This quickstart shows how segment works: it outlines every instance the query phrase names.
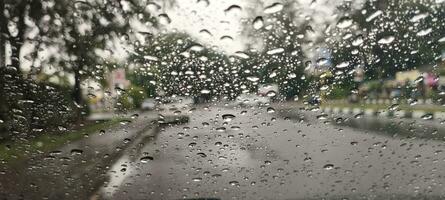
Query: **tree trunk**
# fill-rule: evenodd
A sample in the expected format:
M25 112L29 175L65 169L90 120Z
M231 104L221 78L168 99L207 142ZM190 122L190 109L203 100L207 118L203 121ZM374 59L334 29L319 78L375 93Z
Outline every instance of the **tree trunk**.
M21 73L20 62L20 53L21 45L22 45L20 41L19 37L14 37L16 38L12 38L8 41L10 41L11 51L11 63L12 67L16 68L17 73L19 74Z
M16 68L18 74L21 74L20 61L20 51L24 41L25 30L26 28L25 19L25 15L26 11L27 1L22 0L17 6L16 9L16 16L18 19L17 24L17 28L18 34L14 37L8 32L9 37L9 41L11 48L11 62L12 66Z
M0 2L0 67L4 67L6 63L6 54L5 56L6 48L6 36L8 33L6 21L6 17L4 15L5 7L5 3L3 0L1 1Z
M81 86L81 76L79 68L81 67L75 67L74 72L74 81L75 79L73 90L73 99L76 104L81 105L82 105L82 101Z

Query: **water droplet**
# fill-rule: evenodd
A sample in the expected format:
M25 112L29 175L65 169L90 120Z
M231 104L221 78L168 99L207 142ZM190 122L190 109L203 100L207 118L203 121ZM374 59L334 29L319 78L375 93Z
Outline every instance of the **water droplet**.
M272 55L282 53L284 52L284 48L275 48L277 49L273 49L266 52L268 55Z
M238 5L232 5L230 6L223 11L227 14L230 13L237 13L241 12L242 8Z
M199 92L202 94L208 94L212 91L205 89L204 89Z
M259 30L257 29L261 29L264 25L263 17L259 16L257 17L253 20L253 25L254 29Z
M223 120L229 122L227 121L232 121L235 117L235 115L231 114L223 114L222 116Z
M425 120L432 120L433 119L433 115L428 113L428 114L423 115L421 118Z
M266 95L269 97L274 97L278 94L274 91L268 91Z
M395 37L393 36L388 36L384 37L379 40L378 39L378 44L388 44L392 43L395 39Z
M317 119L322 120L323 120L327 119L328 115L326 114L320 114L322 115L318 115L317 118Z
M83 152L83 150L79 149L72 149L71 151L71 155L75 156L76 155L81 155Z
M48 154L51 156L61 155L62 153L62 151L52 151Z
M272 107L268 107L267 109L267 113L274 113L275 111L276 110Z
M408 102L410 106L413 106L417 104L419 102L415 99L410 98L409 100L408 98Z
M171 19L170 18L167 14L163 13L164 14L160 14L158 15L159 19L159 23L165 25L169 24L171 23Z
M209 0L197 0L197 4L201 4L207 7L207 6L211 5L210 4Z
M328 64L329 62L330 61L326 58L319 58L318 60L317 58L316 64L319 66L323 66Z
M423 81L424 79L424 77L422 76L420 76L414 80L414 83L417 84Z
M274 3L268 6L264 9L264 13L269 14L278 12L282 10L284 6L282 5L284 4L278 3Z
M239 185L239 182L237 181L231 181L228 183L232 186L236 186Z
M363 117L364 115L364 113L362 112L357 114L354 116L354 118L359 119Z
M203 46L199 44L195 44L189 47L190 52L191 51L198 52L200 52L204 50L204 46Z
M359 45L363 44L364 41L363 36L360 35L358 36L352 41L352 45L355 46L361 46Z
M345 68L349 66L349 62L343 62L338 64L335 66L335 67L339 69Z
M246 59L250 58L250 56L244 52L240 51L236 51L234 55L240 58Z
M353 20L351 18L347 17L342 17L338 22L336 26L341 29L344 29L349 27L353 24Z
M121 121L120 122L121 125L126 125L132 122L129 120L123 120Z
M390 111L394 111L398 110L399 106L399 104L395 104L391 105L388 109Z
M330 170L334 169L334 165L332 164L327 164L322 167L326 170Z
M382 14L383 14L383 12L379 10L375 12L366 18L366 22L370 22L370 21L374 20L374 19Z
M340 117L339 117L335 119L336 123L338 124L343 123L344 119Z
M207 157L208 156L204 153L200 152L198 153L197 154L197 155L203 158Z
M196 177L192 179L192 181L197 182L203 181L202 180L202 178L198 177Z
M432 28L427 28L429 29L421 30L420 31L416 33L416 35L421 37L424 36L425 36L432 32Z
M218 132L225 132L226 130L226 128L224 127L217 127L216 130Z
M417 22L427 17L428 17L429 14L427 13L422 13L418 14L414 16L410 19L410 22Z
M246 78L248 79L246 80L252 81L250 82L255 82L259 81L259 78L255 76L250 76Z
M233 37L226 35L225 35L221 37L220 38L221 41L225 41L228 42L233 41Z
M145 55L144 58L145 59L149 61L158 61L159 59L157 57L148 55Z
M221 174L214 174L213 173L212 178L218 178L222 176Z
M147 163L153 160L153 157L149 156L145 156L141 158L140 157L140 162L143 163Z
M212 33L206 29L203 29L199 31L199 33L208 37L211 37L212 35Z
M188 146L192 148L198 144L194 142L193 142L188 145Z

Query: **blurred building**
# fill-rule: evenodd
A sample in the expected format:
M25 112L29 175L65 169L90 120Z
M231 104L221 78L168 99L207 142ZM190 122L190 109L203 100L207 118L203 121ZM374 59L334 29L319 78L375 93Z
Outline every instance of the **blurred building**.
M396 73L396 75L395 79L397 83L401 84L405 84L407 82L411 83L411 84L415 82L415 80L419 78L421 76L421 72L418 70L411 70L409 71L401 71Z
M106 83L107 84L103 85L98 82L94 80L87 80L84 85L83 92L84 96L87 97L90 109L94 112L108 112L113 111L120 91L124 91L126 89L130 86L130 81L126 79L126 73L125 69L116 69L106 73Z
M115 69L108 73L107 78L107 84L109 88L109 91L113 97L117 95L119 91L119 90L123 90L127 89L130 85L130 81L126 79L126 73L125 69L119 68L120 69Z

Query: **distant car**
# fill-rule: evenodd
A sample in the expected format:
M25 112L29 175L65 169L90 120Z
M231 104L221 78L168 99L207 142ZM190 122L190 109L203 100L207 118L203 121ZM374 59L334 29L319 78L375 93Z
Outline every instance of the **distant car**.
M146 99L142 102L141 107L142 110L154 110L156 107L156 101L154 99L148 98L150 99Z
M159 110L166 111L184 110L191 107L194 103L194 102L193 98L189 97L177 96L172 97L162 98L159 106Z
M352 94L347 97L349 98L347 98L349 103L355 103L359 102L359 98L357 94Z
M308 102L309 105L316 106L320 104L321 102L320 97L316 96L313 96L309 98L307 102Z
M253 94L242 94L236 98L236 101L238 105L254 106L257 105L264 105L270 103L270 98L265 96L261 96Z
M402 93L401 89L395 88L397 89L393 89L390 93L390 98L394 99L392 98L397 98L401 97L401 93Z

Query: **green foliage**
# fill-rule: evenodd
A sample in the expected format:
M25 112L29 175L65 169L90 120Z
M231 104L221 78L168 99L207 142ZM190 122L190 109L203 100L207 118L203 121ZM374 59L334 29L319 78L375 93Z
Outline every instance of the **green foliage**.
M294 8L298 2L286 0L282 2L284 6L282 11L261 16L267 21L272 20L274 29L267 29L255 30L251 25L245 24L244 32L255 40L250 44L254 49L256 45L261 44L261 50L257 52L248 52L250 58L242 60L239 62L241 80L248 85L250 91L255 91L255 87L246 77L255 77L259 78L259 84L278 84L282 94L288 98L304 93L304 92L309 83L304 79L303 62L305 58L301 45L305 40L297 35L303 34L307 31L313 29L306 23L297 25L294 21L299 14L299 10ZM271 54L267 52L273 50L281 48L285 51L277 54ZM244 73L247 70L252 73ZM259 13L251 13L255 15Z
M378 0L374 1L366 1L364 5L363 9L353 11L351 17L358 29L353 30L353 36L348 39L336 38L330 42L330 48L333 49L333 61L334 65L344 62L349 62L351 67L343 70L350 70L354 67L360 65L364 67L365 71L365 78L368 80L389 78L394 76L397 71L401 71L408 70L425 65L435 64L441 53L443 46L437 41L445 34L445 4L437 4L433 2L427 3L422 3L421 1ZM394 41L389 44L380 44L379 40L393 36ZM338 30L334 29L335 34L342 36L351 32L351 30ZM370 21L365 20L374 12L382 12L382 14ZM425 18L418 20L413 20L413 17L423 13L429 14ZM363 39L363 43L359 45L353 45L353 40ZM423 31L427 31L431 31L424 36L419 34Z
M128 91L128 98L129 96L132 100L133 106L135 108L140 108L143 101L143 100L147 98L147 96L143 88L141 87L135 86L131 86L129 90Z
M0 68L0 74L6 75L0 77L0 93L2 94L0 100L1 107L0 118L3 122L3 130L1 131L0 140L8 139L12 136L26 138L31 137L42 132L51 131L57 129L64 129L79 118L75 115L78 113L81 114L81 108L75 106L70 97L71 90L65 87L45 83L41 83L19 77L12 66L7 68Z
M156 86L149 81L154 81L154 80L153 76L152 76L147 73L143 71L132 71L132 73L128 73L127 75L127 79L131 82L133 86L137 87L143 90L144 94L148 97L155 97L156 95Z
M115 108L116 106L117 111L121 112L125 112L131 110L135 108L133 103L133 99L127 94L122 94L124 95L120 95L117 100L116 104Z
M329 95L327 97L330 99L343 99L349 96L351 92L351 88L343 86L341 86L335 85L330 91Z
M60 147L68 142L77 140L88 135L97 133L101 130L116 126L123 119L115 118L109 121L103 121L93 124L89 124L84 127L66 133L60 134L60 131L50 132L46 132L33 138L29 138L25 140L22 139L14 141L7 141L0 144L0 159L6 161L11 164L20 160L26 158L30 156L30 152L47 152L53 150Z

